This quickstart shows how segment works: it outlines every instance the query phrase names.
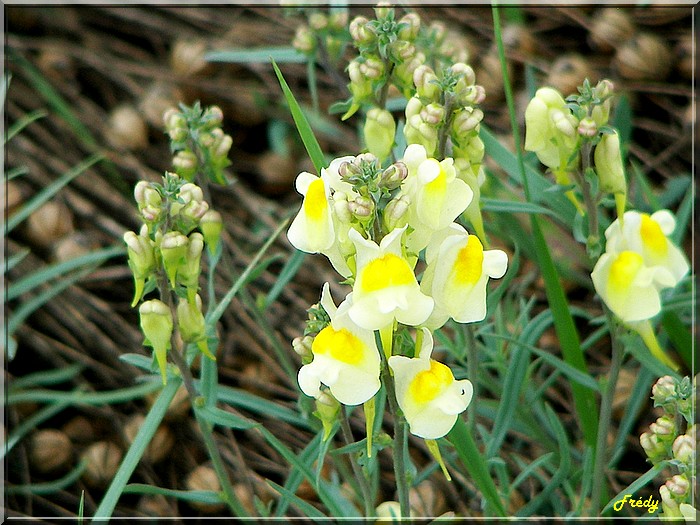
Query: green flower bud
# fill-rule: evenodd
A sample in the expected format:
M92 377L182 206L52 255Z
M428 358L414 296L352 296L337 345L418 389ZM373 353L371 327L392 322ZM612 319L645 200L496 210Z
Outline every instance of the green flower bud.
M594 153L594 165L600 182L600 186L603 191L615 194L616 198L616 204L618 217L622 217L624 213L626 196L626 183L620 148L619 137L617 132L607 134L603 134L600 141L596 147Z
M368 111L363 131L365 144L369 151L379 159L383 159L389 156L393 147L396 128L396 124L390 112L384 109L377 108L373 108Z
M408 118L404 128L404 134L408 144L419 144L424 146L428 157L432 157L437 147L438 139L437 127L424 122L418 114Z
M652 463L655 463L665 458L666 454L666 447L656 434L647 432L644 432L640 437L640 444L644 450L647 456Z
M412 43L405 40L396 40L391 44L390 49L392 55L397 62L408 61L416 55L416 47Z
M168 131L179 128L186 128L186 121L184 117L180 112L180 111L174 108L170 108L164 112L163 117L163 121L166 131Z
M419 115L422 110L423 110L424 106L421 101L418 97L413 97L408 100L405 111L406 118L407 120L414 116Z
M663 517L668 518L681 518L682 516L680 511L678 502L674 498L669 489L666 485L662 485L659 489L659 491L661 498L661 504L663 511Z
M381 174L379 185L381 187L391 191L392 190L399 188L408 175L408 168L403 162L399 161L386 168Z
M170 283L171 288L175 288L176 277L178 269L187 253L188 242L188 238L181 233L176 231L170 231L165 234L160 241L160 252L164 267Z
M294 338L292 342L292 346L295 352L300 356L302 360L302 364L306 364L310 363L313 359L312 347L313 339L312 337L307 335L308 336L298 337Z
M409 98L413 93L413 80L415 72L418 68L425 64L426 60L425 54L417 50L410 58L406 59L397 65L394 70L394 75L397 87L400 87L405 98ZM439 96L439 88L435 97Z
M203 235L204 241L210 253L213 253L220 240L223 224L221 214L215 210L209 209L201 218L199 222L199 227Z
M459 144L466 143L476 134L478 133L479 127L484 115L482 110L470 107L466 107L456 115L452 123L452 135L454 142Z
M445 110L443 106L437 103L430 103L421 110L420 115L422 121L430 125L434 126L438 126L443 120L445 116Z
M370 197L358 196L352 201L348 201L348 208L354 217L361 221L365 221L373 216L375 208L375 203Z
M348 16L347 11L337 11L332 13L331 13L328 19L329 26L333 29L337 31L343 31L348 24Z
M223 158L227 157L230 150L232 146L232 137L228 135L224 135L217 143L213 149L212 154L215 158Z
M178 282L187 288L188 296L191 303L194 303L196 294L199 286L199 279L201 271L201 258L204 245L204 239L202 234L198 232L194 232L189 237L186 248L186 254L181 260L176 272Z
M140 181L135 185L134 192L134 196L142 216L146 221L151 222L157 220L160 216L162 209L162 198L159 192L153 187L151 183L144 181Z
M400 195L402 196L396 197L387 203L383 215L383 221L387 231L392 231L397 228L401 228L408 223L408 211L410 204L410 198L406 195Z
M176 173L183 178L187 180L191 180L197 170L198 164L198 160L196 154L189 150L184 150L176 153L172 163Z
M420 16L415 13L408 13L399 19L399 24L405 24L405 27L399 30L398 35L399 39L412 41L417 37L420 30L421 21Z
M324 29L328 26L328 17L322 13L318 12L313 12L309 17L309 23L312 28L317 31Z
M584 117L579 123L577 130L578 134L584 137L592 138L597 134L598 130L598 126L594 119L588 117Z
M208 107L204 113L204 116L207 120L207 128L213 128L219 126L223 121L223 113L220 107L214 105L209 107Z
M686 464L690 464L694 456L696 443L690 434L684 434L677 437L674 441L672 447L673 458Z
M375 80L380 79L383 75L385 71L385 67L383 61L377 58L368 58L363 62L359 63L359 71L364 77L368 79Z
M417 67L413 73L412 79L417 91L418 96L427 99L437 101L440 94L440 89L436 82L437 82L437 77L432 68L428 65L423 64Z
M301 53L310 54L316 49L316 40L314 34L307 26L301 25L296 30L295 35L292 41L292 46Z
M173 328L173 321L171 312L168 306L160 300L155 299L144 302L139 308L140 318L140 325L143 333L149 343L153 347L162 378L163 385L167 383L166 359Z
M135 284L135 291L133 300L131 306L134 307L142 297L146 279L156 270L156 258L153 244L145 232L141 235L136 235L134 232L130 231L124 234L123 239L127 245L128 259L128 263L133 275Z
M434 45L440 45L445 38L447 31L446 27L444 23L439 21L433 21L429 26L429 32L431 39L434 43Z
M348 204L348 197L344 192L336 191L333 195L333 210L337 218L342 223L349 224L352 220L352 214L350 211ZM348 165L351 163L347 163Z
M674 475L671 479L667 480L665 484L669 491L672 496L676 499L683 500L688 493L690 488L689 482L686 476L682 474L677 474L679 475Z
M658 436L661 441L666 442L671 442L675 439L676 435L675 421L674 421L672 416L662 416L649 426L652 433Z
M184 342L189 343L195 343L199 349L205 356L214 361L216 360L215 356L210 352L207 342L205 317L202 312L202 303L200 295L196 294L193 302L180 297L176 311L179 331Z
M360 16L356 16L350 23L349 28L349 32L353 40L356 47L358 47L369 44L375 40L376 36L367 26L368 20L366 17Z
M322 391L318 399L316 399L316 410L313 414L321 420L324 431L323 441L327 440L334 424L337 419L340 409L340 403L327 391Z
M572 115L567 115L564 111L558 110L553 110L550 114L550 118L557 130L568 137L573 137L576 133L576 127L574 126L575 120Z
M469 88L475 85L476 78L473 68L463 62L458 62L449 67L452 74L459 77L454 89L454 93L458 95L462 94Z
M381 20L387 18L391 12L393 14L393 9L388 2L379 2L376 7L374 7L375 16L377 20Z
M173 142L182 142L187 138L188 134L188 129L185 127L174 127L168 130L168 134L170 138Z
M676 381L672 376L667 375L658 379L652 388L652 397L654 400L654 406L662 406L674 401L677 398Z
M178 202L173 203L171 206L170 215L173 216L179 213L184 207L192 202L201 203L204 198L202 189L194 183L185 183L180 188L177 195Z

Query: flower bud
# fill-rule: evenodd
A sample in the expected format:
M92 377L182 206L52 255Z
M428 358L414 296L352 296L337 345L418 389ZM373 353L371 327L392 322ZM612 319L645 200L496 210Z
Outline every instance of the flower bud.
M176 312L179 331L184 342L189 343L195 343L202 353L211 360L216 360L214 356L209 350L207 342L205 318L202 312L202 303L201 298L198 294L194 294L194 302L180 297Z
M691 436L687 434L683 434L678 436L674 441L672 446L673 458L686 464L690 464L694 456L696 444Z
M160 300L155 299L144 302L139 308L140 318L140 325L143 333L147 340L153 348L160 369L163 385L167 382L166 360L167 350L169 348L173 327L173 320L171 312L168 306Z
M353 215L353 216L362 221L372 217L375 207L375 203L370 197L358 196L352 201L348 201L348 208Z
M328 18L328 22L332 29L340 31L344 30L348 23L348 16L347 11L337 11L330 14Z
M436 126L442 122L445 116L445 111L444 107L439 104L435 103L430 103L421 110L420 115L421 119L426 123L431 125Z
M678 518L682 517L679 507L678 503L673 497L669 489L666 485L662 485L659 489L659 493L661 497L661 501L663 512L663 517L668 518Z
M213 149L212 154L215 158L222 158L227 157L230 150L232 146L232 137L228 135L224 135L218 142L215 148Z
M134 232L130 231L124 234L123 239L127 246L128 258L128 263L133 275L135 284L135 291L133 300L131 306L135 306L143 294L145 282L156 269L156 261L153 243L146 235L136 235Z
M472 67L462 62L459 62L452 65L450 69L454 75L458 75L459 79L453 91L458 95L464 92L470 87L474 85L476 80L475 73Z
M369 151L379 159L384 159L390 155L393 146L396 129L396 124L390 112L384 109L376 108L372 108L367 113L365 124L363 130L365 144Z
M188 238L181 233L176 231L171 231L162 236L160 243L160 251L162 259L171 287L174 288L177 271L183 259L187 253Z
M190 302L194 303L196 293L198 289L199 278L201 271L201 258L204 245L203 235L199 232L195 232L190 235L187 243L185 256L181 259L176 271L178 282L187 288L188 296Z
M309 17L309 23L312 28L317 31L324 29L328 26L328 17L324 14L320 12L313 12Z
M437 77L432 68L428 65L423 64L416 68L413 74L413 82L416 88L418 96L432 100L438 100L440 89L436 82L437 82Z
M673 497L681 499L688 493L690 486L688 479L685 475L679 474L680 475L675 475L670 479L666 481L665 485L668 489L670 493Z
M357 47L371 43L375 38L375 34L366 25L368 22L368 18L361 16L356 16L350 23L349 28L349 32L356 46Z
M387 231L392 231L395 229L404 227L408 222L408 211L410 204L410 198L406 195L402 195L393 199L386 205L383 215L383 220Z
M179 142L183 141L187 138L188 132L187 127L173 127L168 130L168 134L170 138L173 142Z
M422 110L423 110L424 106L421 101L418 97L413 97L408 100L405 111L406 118L407 120L414 116L419 115Z
M159 216L162 203L162 198L160 194L149 182L143 181L139 181L134 188L134 197L137 203L139 210L147 221L155 220ZM143 210L147 210L146 214Z
M322 391L320 395L316 400L316 410L314 413L322 422L324 430L323 440L325 441L329 436L340 410L340 403L327 391Z
M664 458L666 454L666 448L657 435L649 432L644 432L640 437L640 443L650 461L654 463Z
M420 16L415 13L408 13L399 19L399 24L405 24L405 26L400 29L398 33L398 37L403 40L407 40L411 41L415 39L419 33L421 21Z
M300 25L296 30L295 35L292 41L292 46L301 53L308 54L312 53L316 46L316 40L312 31L306 25Z
M344 192L336 191L333 195L333 210L336 216L340 222L346 224L352 222L352 214L348 206L348 200L347 196Z
M462 98L462 103L465 105L477 105L482 104L486 97L486 93L485 88L481 85L473 85L466 93Z
M165 128L168 132L173 129L182 128L186 128L186 120L179 110L171 107L163 113L163 123Z
M399 161L391 165L382 172L380 178L380 186L391 191L401 186L401 185L408 175L408 168L403 162Z
M650 425L650 429L652 433L658 436L662 440L667 440L675 438L675 423L671 417L667 416L663 416L658 418L655 422Z
M478 131L479 125L484 116L483 111L477 108L466 107L464 110L460 111L454 119L452 125L452 130L455 137L459 143L466 142Z
M172 163L176 173L184 179L191 180L198 166L198 160L196 154L189 150L184 150L176 153Z
M396 40L391 44L390 49L393 56L399 61L404 61L409 60L415 56L416 52L416 47L412 43L405 40Z
M568 119L567 116L563 111L559 110L555 110L551 112L550 117L554 125L560 132L569 137L573 137L576 133L576 129L574 126L575 119L570 114Z
M428 156L432 156L437 148L438 136L437 127L424 122L419 115L415 115L407 119L404 129L404 134L408 144L419 144L425 147Z
M338 173L342 180L349 182L351 182L351 179L354 177L360 176L362 173L358 163L345 161L341 163L338 169Z
M389 2L383 1L378 3L376 7L374 7L375 16L377 20L386 19L392 11L393 13L393 9Z
M375 80L379 79L384 73L385 68L384 64L381 60L374 58L368 58L363 62L359 63L359 71L365 78Z
M599 180L601 189L606 192L617 194L626 194L626 183L620 148L619 135L615 132L603 134L594 152L594 163Z
M447 30L445 24L439 21L433 21L429 26L429 32L431 40L434 42L434 45L439 45L444 39L447 33Z
M214 210L210 209L200 218L199 227L203 235L204 241L210 253L214 253L214 251L219 242L223 226L221 214Z
M652 388L652 397L654 400L654 406L662 406L676 399L677 395L676 388L676 380L671 376L667 375L658 379Z
M300 356L302 360L302 364L306 364L310 363L313 359L312 348L313 338L309 335L301 337L297 337L292 340L292 346L295 352Z
M598 131L598 127L596 122L593 118L585 117L579 123L577 130L578 134L584 137L592 138L596 135Z

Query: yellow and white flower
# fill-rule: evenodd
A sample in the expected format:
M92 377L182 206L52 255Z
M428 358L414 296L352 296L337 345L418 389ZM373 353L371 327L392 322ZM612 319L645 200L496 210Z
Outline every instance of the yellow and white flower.
M508 262L506 253L501 250L484 250L481 242L477 236L468 234L460 225L453 223L450 227L435 234L426 250L426 260L428 264L421 283L421 290L432 296L435 302L435 308L425 325L433 329L440 328L451 316L456 322L464 323L482 321L486 315L486 289L489 278L500 278L505 274Z
M607 241L606 246L606 252L621 252L627 250L632 251L641 255L644 265L648 267L661 266L670 272L674 280L673 286L683 278L689 271L689 264L684 254L668 237L675 229L675 219L669 210L660 210L650 215L632 210L625 212L621 223L619 219L614 221L608 228L605 233Z
M614 314L624 322L628 323L650 319L659 313L661 309L661 303L659 293L661 289L675 286L676 282L675 278L669 270L662 266L646 266L642 255L635 251L625 250L620 252L608 251L600 257L593 270L591 275L596 291Z
M395 320L406 325L417 326L424 322L431 313L434 303L432 298L422 293L411 266L402 254L401 238L407 227L395 229L381 240L380 246L370 240L364 239L360 233L353 229L349 230L349 236L355 245L357 273L352 293L345 300L350 304L348 312L352 320L360 326L368 330L379 330L388 326Z
M460 214L466 210L473 198L473 191L466 182L457 177L453 158L448 158L439 162L433 158L428 158L424 146L413 144L406 148L403 160L410 172L403 185L402 193L408 196L410 202L408 223L414 230L407 239L407 247L409 251L417 253L426 246L431 236L434 232L448 227Z
M320 331L313 341L311 348L314 361L303 366L298 373L298 381L302 391L307 395L317 398L321 395L321 384L326 385L335 399L346 405L356 405L364 403L373 397L380 388L380 357L372 331L359 327L348 315L349 302L336 307L330 294L328 282L323 287L320 303L330 316L331 323Z
M447 434L453 427L459 414L465 410L472 399L473 385L468 379L456 381L449 367L430 358L434 346L431 332L423 327L423 340L418 357L393 356L389 358L389 365L394 374L397 401L407 420L411 433L425 439L437 439Z
M307 172L302 172L296 177L296 190L304 196L302 205L288 231L288 239L296 249L309 253L319 253L331 247L335 241L335 236L330 198L330 187L324 179Z

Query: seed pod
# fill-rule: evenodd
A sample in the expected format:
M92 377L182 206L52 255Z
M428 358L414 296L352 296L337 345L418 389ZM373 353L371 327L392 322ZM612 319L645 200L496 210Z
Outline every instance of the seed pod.
M70 440L66 434L60 431L51 429L39 430L33 437L31 441L30 456L30 461L33 467L40 472L44 473L54 471L67 464L71 457L72 453L72 446Z
M14 181L7 181L5 185L5 195L6 213L6 217L10 217L18 210L25 200L23 191L19 184Z
M426 480L409 490L409 504L412 512L419 516L437 516L447 511L445 495L432 480Z
M78 415L69 420L62 428L62 430L72 442L77 442L82 443L92 441L95 433L92 423L84 416Z
M176 75L183 77L191 76L204 72L208 65L205 55L207 46L205 41L201 40L178 40L174 45L171 52L170 61L171 68Z
M56 200L52 200L47 202L29 216L26 226L26 231L27 235L33 243L45 248L50 246L54 242L59 239L74 231L73 215L69 208L61 202Z
M667 77L673 64L671 52L666 43L658 36L648 33L640 33L626 42L618 49L614 59L614 65L620 75L624 78L632 80L643 80L662 81Z
M108 142L114 147L120 150L140 150L145 148L148 144L148 132L146 124L141 114L137 109L130 105L123 105L114 109L110 115L106 125L105 136Z
M190 472L186 480L186 486L188 490L195 491L199 491L204 490L217 492L221 492L221 486L215 471L210 466L204 465L200 465ZM204 512L213 513L223 510L225 507L225 503L206 503L195 501L190 501L190 505Z
M92 244L89 238L82 232L75 232L60 239L54 243L51 250L52 254L52 260L60 262L70 260L89 253Z
M102 487L111 481L118 469L122 458L122 452L120 448L113 443L104 441L95 442L85 450L81 456L82 459L87 461L87 465L83 475L86 482L96 487Z
M590 31L589 40L591 46L601 52L608 53L613 51L634 35L635 28L627 10L614 8L600 8L593 16L593 24Z

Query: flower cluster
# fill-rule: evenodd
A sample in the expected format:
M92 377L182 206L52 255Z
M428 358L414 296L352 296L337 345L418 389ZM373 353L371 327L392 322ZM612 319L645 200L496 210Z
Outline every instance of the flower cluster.
M677 471L659 489L664 518L685 518L688 522L695 523L697 512L692 499L693 495L697 493L697 489L692 490L696 483L696 473L697 427L691 414L695 403L695 393L697 386L697 375L691 383L689 376L679 380L669 376L664 376L657 381L651 390L654 406L663 408L663 415L650 425L649 430L640 436L640 443L651 463L657 465L665 461Z
M166 111L163 118L166 131L171 139L171 149L174 154L173 165L175 173L187 181L192 182L199 170L204 179L220 184L226 184L224 169L230 165L228 154L232 144L232 138L223 132L221 125L224 115L218 106L213 106L203 109L197 101L193 106L180 105L179 109L172 108Z
M215 359L207 345L207 337L201 299L198 294L201 259L205 245L210 252L217 246L222 228L221 214L210 209L199 186L184 180L174 173L166 173L162 184L141 181L136 184L134 192L139 211L144 223L138 234L132 231L126 232L124 236L129 258L128 262L134 278L135 290L132 306L138 304L146 295L158 287L165 295L174 292L178 298L176 309L160 299L145 300L139 307L141 326L148 345L152 346L164 383L166 382L166 358L174 326L177 325L179 334L184 343L194 343L201 352L209 358Z
M414 144L407 147L401 160L384 169L371 153L336 159L317 176L301 172L296 181L297 190L304 196L302 205L288 232L289 241L301 251L325 254L337 271L352 284L352 291L336 308L327 284L324 288L319 307L313 310L311 331L293 344L305 363L299 373L299 383L305 394L318 398L326 391L342 404L355 405L370 401L381 387L382 363L386 361L396 384L396 399L408 422L412 433L427 439L435 439L446 434L470 401L472 389L468 380L456 381L449 368L431 358L433 343L431 331L441 327L450 318L463 323L483 320L486 314L486 290L488 279L501 277L506 271L507 255L499 250L485 250L479 239L454 222L470 203L474 195L467 184L456 176L453 159L438 160L428 155L423 145ZM394 344L394 340L403 341L397 334L407 327L416 327L416 343ZM426 264L420 283L415 271L419 255L424 250ZM378 345L375 332L379 332L382 349Z
M660 290L675 287L689 271L689 264L684 254L668 237L675 230L675 219L668 210L660 210L650 215L634 211L627 211L606 229L606 250L597 261L591 275L595 289L604 302L621 321L639 333L657 357L671 366L676 367L657 346L649 320L661 311Z
M348 18L346 12L338 11L327 13L319 9L301 8L307 16L307 23L300 24L297 28L291 45L298 51L313 59L317 58L323 61L328 61L331 65L335 65L342 55L349 37L347 29Z

